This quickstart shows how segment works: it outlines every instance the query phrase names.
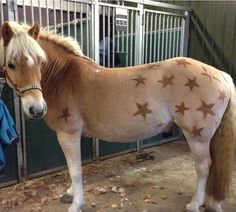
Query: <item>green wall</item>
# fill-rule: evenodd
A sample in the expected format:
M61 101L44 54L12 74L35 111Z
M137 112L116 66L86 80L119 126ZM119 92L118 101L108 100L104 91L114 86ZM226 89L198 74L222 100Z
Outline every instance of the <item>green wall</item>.
M214 66L232 75L236 83L236 1L171 1L163 1L166 3L170 3L174 4L188 7L192 9L190 24L189 47L189 56L197 59Z

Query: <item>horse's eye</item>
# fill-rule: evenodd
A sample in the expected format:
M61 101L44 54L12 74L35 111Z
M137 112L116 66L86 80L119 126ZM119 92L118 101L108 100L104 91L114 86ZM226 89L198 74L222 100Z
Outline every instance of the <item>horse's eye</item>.
M11 69L15 69L15 65L11 63L8 63L8 67Z

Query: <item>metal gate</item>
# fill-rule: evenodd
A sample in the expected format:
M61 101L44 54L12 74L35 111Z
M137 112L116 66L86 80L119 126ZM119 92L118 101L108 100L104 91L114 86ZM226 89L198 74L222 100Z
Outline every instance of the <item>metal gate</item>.
M36 22L43 26L54 30L62 35L74 37L80 44L84 54L95 60L99 64L109 67L131 66L163 60L171 57L185 55L187 54L189 15L189 10L183 7L151 1L133 0L122 1L78 0L7 0L9 1L0 0L0 25L3 21L8 20L32 24ZM43 121L29 121L24 115L18 97L13 93L14 110L16 124L21 137L22 142L18 144L14 153L17 159L14 167L10 164L16 171L15 178L17 180L23 177L33 177L64 168L65 166L65 160L57 141L55 133L49 129ZM162 134L146 140L129 143L111 143L95 139L85 138L82 139L82 157L85 162L97 158L104 158L165 142L177 139L179 136L179 131L175 130L171 136L164 138ZM0 179L0 183L5 182L8 174L5 179ZM6 158L10 158L9 154Z

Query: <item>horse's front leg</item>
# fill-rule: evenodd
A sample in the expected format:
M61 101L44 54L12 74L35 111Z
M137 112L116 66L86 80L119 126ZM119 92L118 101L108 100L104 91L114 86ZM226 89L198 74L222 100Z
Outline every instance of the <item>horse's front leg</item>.
M80 211L80 209L83 203L83 198L82 179L82 175L81 154L81 131L78 131L71 133L61 131L57 131L57 134L58 140L63 151L66 159L71 179L72 183L71 182L71 186L67 191L68 196L73 196L73 200L72 204L69 208L68 212L76 212Z
M66 204L71 204L73 201L74 190L73 187L72 182L70 186L65 193L61 198L61 200L60 198L61 203Z

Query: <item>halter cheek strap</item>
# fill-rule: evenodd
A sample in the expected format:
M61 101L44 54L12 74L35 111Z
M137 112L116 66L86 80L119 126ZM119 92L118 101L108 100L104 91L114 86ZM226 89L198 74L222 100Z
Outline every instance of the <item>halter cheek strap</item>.
M20 97L22 96L24 92L32 90L36 90L34 89L41 91L42 93L42 89L41 86L36 84L32 84L25 86L21 88L17 88L17 85L13 83L13 82L7 73L7 71L4 65L3 71L5 76L5 79L7 79L6 81L7 83L7 80L11 83L14 88L14 91L15 89L17 95Z
M5 47L4 56L4 64L2 72L3 72L5 78L6 84L8 79L9 83L10 82L16 92L16 94L20 97L22 96L24 92L32 90L38 90L42 92L42 89L40 85L34 84L27 85L23 87L19 88L17 86L12 80L8 74L7 72L6 65L6 49Z

